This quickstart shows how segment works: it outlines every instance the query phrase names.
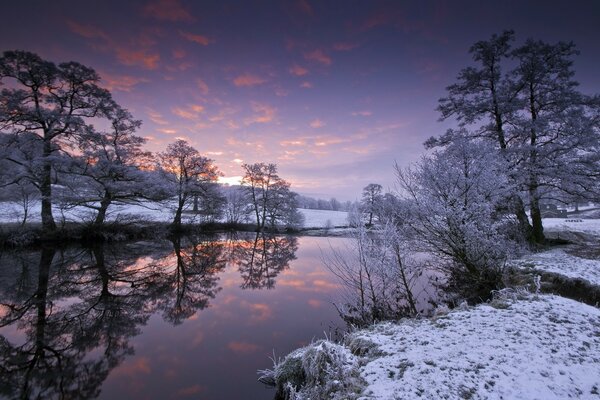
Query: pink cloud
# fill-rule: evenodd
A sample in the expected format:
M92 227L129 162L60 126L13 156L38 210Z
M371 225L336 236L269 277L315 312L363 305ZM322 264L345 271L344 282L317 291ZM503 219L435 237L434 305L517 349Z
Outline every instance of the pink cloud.
M331 57L327 55L324 51L320 49L316 49L316 50L304 54L305 59L317 62L328 66L332 64L332 60Z
M313 88L313 84L311 82L305 81L300 84L301 89L302 88L307 88L305 89Z
M205 391L205 388L199 385L194 385L192 386L183 388L177 391L177 397L184 397L193 396Z
M180 4L179 0L158 0L148 3L144 8L143 13L145 16L154 18L160 20L174 22L182 21L183 22L192 22L196 19Z
M296 64L295 64L289 69L289 73L295 76L303 76L308 74L309 73L308 69L307 69Z
M187 32L179 31L180 35L186 39L192 42L205 46L209 45L213 40L212 40L207 37L202 35L189 33Z
M207 84L201 79L197 78L199 79L196 79L196 84L200 91L203 95L207 95L209 93L209 89Z
M245 124L248 125L255 123L267 123L272 122L275 118L277 109L268 105L256 102L252 102L251 107L255 114L251 117L245 120Z
M148 82L148 80L144 78L137 77L125 75L112 75L104 73L101 74L102 80L102 86L111 91L131 92L135 86L139 84L139 83Z
M333 43L333 49L337 51L349 51L354 49L360 46L360 43L344 42Z
M266 79L252 74L247 73L237 76L233 81L234 85L240 87L250 87L263 84L266 82Z
M201 105L191 104L184 108L180 107L175 107L171 109L172 113L184 119L191 120L195 120L200 116L198 115L204 111L204 107Z
M316 119L310 122L310 127L315 128L320 128L325 126L325 123L319 119Z
M89 39L93 39L98 38L108 40L108 36L105 32L100 29L90 25L86 25L80 24L74 21L68 20L67 25L72 32L78 35Z
M131 50L123 48L117 48L116 51L117 58L122 64L130 66L137 65L142 67L148 69L152 70L157 68L160 58L159 54L155 53L149 53L145 50Z
M168 123L163 117L161 114L149 108L146 112L152 122L158 125L167 125Z
M182 49L174 49L172 52L173 58L177 59L181 59L185 57L186 56L186 52Z

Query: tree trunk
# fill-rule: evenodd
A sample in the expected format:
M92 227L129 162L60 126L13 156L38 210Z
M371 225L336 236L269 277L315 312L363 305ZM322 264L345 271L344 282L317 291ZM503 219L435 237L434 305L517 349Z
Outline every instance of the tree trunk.
M51 144L50 140L45 138L44 140L43 155L44 157L41 183L40 187L41 197L41 210L42 226L44 231L52 231L56 230L56 225L52 213L52 195L51 176L52 168L50 160L51 152Z
M537 197L537 186L532 185L529 190L530 198L530 210L533 228L532 229L533 238L536 244L543 244L545 240L543 229L542 219L541 212L539 204L539 200Z
M178 230L181 226L182 211L185 203L185 198L180 198L178 202L178 206L171 226Z
M112 202L110 195L106 193L101 201L99 210L94 222L94 225L98 226L103 225L106 217L106 213L108 208Z
M199 208L199 199L197 194L195 195L194 196L193 207L193 211L196 212L198 212Z
M529 221L525 208L523 201L519 195L515 194L512 199L514 210L515 215L518 222L520 232L525 240L530 244L534 244L535 240L533 234L533 229Z

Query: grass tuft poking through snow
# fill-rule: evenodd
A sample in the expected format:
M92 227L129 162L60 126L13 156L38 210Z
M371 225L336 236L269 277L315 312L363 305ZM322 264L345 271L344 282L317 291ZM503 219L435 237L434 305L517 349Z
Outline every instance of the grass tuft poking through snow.
M363 384L358 372L358 359L345 347L326 340L319 340L308 346L296 350L274 365L273 370L267 370L259 371L260 376L259 381L277 387L277 398L283 398L291 400L330 399L335 400L356 399L361 391Z

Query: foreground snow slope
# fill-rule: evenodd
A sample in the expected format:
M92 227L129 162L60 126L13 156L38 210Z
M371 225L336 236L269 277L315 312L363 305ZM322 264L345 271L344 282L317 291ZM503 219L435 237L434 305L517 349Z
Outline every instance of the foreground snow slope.
M354 335L374 344L385 354L374 359L361 368L361 375L368 383L363 399L454 399L465 398L488 399L539 399L600 398L600 310L568 299L550 295L541 295L522 300L499 303L494 307L484 304L468 310L452 312L434 320L411 320L400 324L384 323Z

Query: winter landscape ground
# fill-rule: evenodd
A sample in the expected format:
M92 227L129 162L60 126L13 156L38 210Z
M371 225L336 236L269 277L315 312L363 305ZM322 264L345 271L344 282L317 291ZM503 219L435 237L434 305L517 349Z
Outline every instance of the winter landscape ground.
M389 399L555 399L576 398L587 399L600 398L600 311L597 304L593 306L555 295L539 293L540 285L533 278L528 287L504 289L494 294L492 301L472 307L465 303L453 310L440 305L432 317L382 323L351 333L340 343L319 341L292 353L275 365L272 370L261 371L262 379L275 381L296 400L318 398L327 394L328 398ZM567 279L583 279L596 287L600 286L600 260L597 255L586 258L569 254L574 246L566 246L524 256L512 261L511 265L532 273L545 271L560 275ZM575 223L560 219L547 219L549 230L566 236L584 232L589 235L587 246L595 251L600 237L600 220L588 219ZM301 371L290 372L295 364Z

